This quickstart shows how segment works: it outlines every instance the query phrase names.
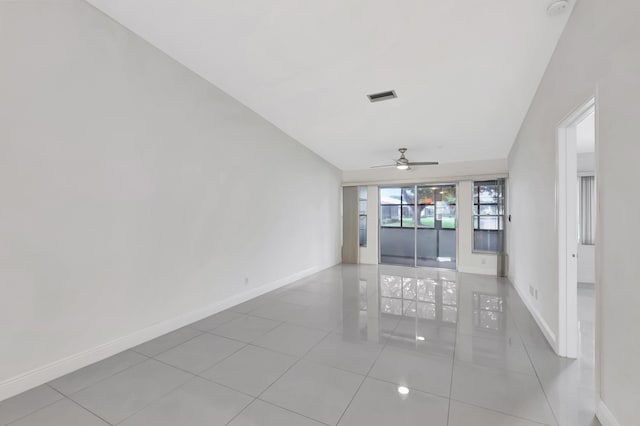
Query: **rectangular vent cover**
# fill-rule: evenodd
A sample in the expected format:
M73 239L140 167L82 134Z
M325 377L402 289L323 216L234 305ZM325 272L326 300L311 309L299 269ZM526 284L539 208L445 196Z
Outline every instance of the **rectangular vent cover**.
M372 94L367 95L367 96L371 102L376 102L393 99L397 98L397 95L395 91L391 90L392 91L388 91Z

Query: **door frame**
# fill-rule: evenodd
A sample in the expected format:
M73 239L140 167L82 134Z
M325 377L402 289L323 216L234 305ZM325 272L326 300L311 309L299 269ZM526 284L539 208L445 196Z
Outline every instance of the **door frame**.
M557 128L556 161L556 218L559 310L557 351L560 356L571 358L577 358L578 352L578 299L577 292L578 204L577 135L576 126L596 108L596 96L591 96L589 100L576 109L560 122Z

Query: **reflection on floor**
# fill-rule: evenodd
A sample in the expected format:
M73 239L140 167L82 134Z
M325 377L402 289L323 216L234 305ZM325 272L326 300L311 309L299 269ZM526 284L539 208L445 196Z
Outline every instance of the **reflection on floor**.
M418 258L417 261L418 266L423 267L437 268L456 269L456 262L455 258L447 257L446 258L430 259L422 258ZM385 256L381 256L381 264L387 265L410 266L414 266L415 261L413 257L395 256Z
M0 424L22 426L59 425L235 425L338 425L525 426L547 425L578 426L599 425L594 418L593 330L593 289L580 287L581 359L569 360L556 357L520 299L505 280L492 277L398 266L368 266L340 265L237 306L0 403Z

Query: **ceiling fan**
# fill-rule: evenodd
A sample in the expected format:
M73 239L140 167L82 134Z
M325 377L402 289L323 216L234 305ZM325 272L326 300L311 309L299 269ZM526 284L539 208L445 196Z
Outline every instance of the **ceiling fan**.
M398 150L401 154L399 159L394 160L395 164L387 165L372 166L371 168L387 168L394 167L400 170L406 171L411 170L411 166L417 166L438 165L438 162L411 162L405 157L405 153L407 150L407 148L399 148Z

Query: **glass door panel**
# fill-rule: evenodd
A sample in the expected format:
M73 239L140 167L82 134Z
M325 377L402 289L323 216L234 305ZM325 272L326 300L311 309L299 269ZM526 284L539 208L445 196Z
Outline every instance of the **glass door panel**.
M380 189L380 263L413 266L423 266L456 269L457 238L456 185L426 185L421 186L388 187Z
M404 187L398 187L380 188L380 263L415 266L415 229L414 225L415 211L415 186L408 186Z
M456 208L457 202L455 185L439 185L435 186L417 186L417 197L416 207L418 220L417 224L416 266L423 266L456 269L456 255L457 219Z

